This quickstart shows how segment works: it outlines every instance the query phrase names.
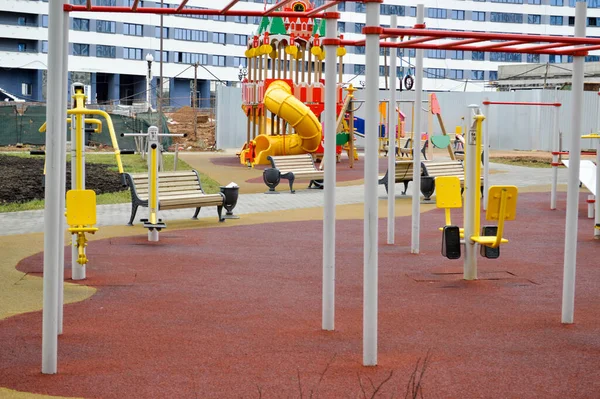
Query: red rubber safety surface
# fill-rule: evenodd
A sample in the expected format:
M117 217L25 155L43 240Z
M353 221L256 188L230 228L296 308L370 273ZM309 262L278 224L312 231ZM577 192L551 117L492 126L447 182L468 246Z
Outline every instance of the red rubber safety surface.
M437 229L445 220L441 209L422 215L421 255L410 255L410 217L396 219L397 245L385 245L386 221L379 220L379 355L377 367L362 367L362 318L363 220L337 221L336 332L321 331L322 221L291 222L180 231L163 231L159 243L148 243L145 236L97 240L88 246L89 265L85 283L99 290L89 300L65 306L64 334L59 338L59 375L41 375L41 311L0 320L0 386L22 391L56 395L101 398L275 398L286 397L363 398L362 388L368 397L392 373L375 397L404 397L406 386L418 360L430 353L428 366L421 381L424 398L598 398L600 394L600 241L592 240L593 223L586 219L585 194L580 196L575 325L560 324L561 308L565 211L562 197L557 211L549 211L549 193L519 195L517 221L507 222L505 235L511 242L502 246L499 260L478 259L480 281L462 281L462 260L450 261L440 256L441 234ZM22 261L18 270L40 273L42 257L38 254ZM453 220L462 220L455 211Z

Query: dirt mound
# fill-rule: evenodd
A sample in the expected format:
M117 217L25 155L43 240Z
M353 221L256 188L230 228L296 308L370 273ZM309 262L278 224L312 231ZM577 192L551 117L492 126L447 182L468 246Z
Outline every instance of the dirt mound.
M44 162L43 158L23 158L15 156L5 155L0 154L0 174L3 178L3 182L0 186L0 204L21 202L25 202L36 199L44 199L44 189L42 185ZM94 164L88 163L86 166L86 188L94 190L98 194L121 191L124 190L119 173L108 169L114 165ZM70 164L67 165L66 190L70 189Z
M191 107L185 106L173 113L167 115L172 121L169 125L169 130L173 133L187 134L186 138L174 138L174 142L182 145L186 148L191 147L195 149L204 150L214 148L215 142L215 124L214 115L205 111L195 110ZM194 126L194 119L196 119L196 123Z

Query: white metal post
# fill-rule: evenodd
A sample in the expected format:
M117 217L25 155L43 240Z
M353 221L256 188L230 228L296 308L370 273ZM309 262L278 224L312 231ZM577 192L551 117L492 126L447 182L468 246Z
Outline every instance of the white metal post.
M551 200L551 204L550 209L555 210L557 206L557 196L558 174L558 166L554 164L557 164L559 158L558 155L552 155L552 162L554 165L552 167L552 177ZM555 106L554 109L553 127L552 136L552 152L558 152L560 144L559 143L559 117L560 107ZM558 101L558 86L555 91L555 103L559 102Z
M484 124L482 143L483 153L484 153L483 160L484 164L483 169L483 193L482 198L483 206L483 210L487 210L487 196L489 184L489 147L490 149L489 140L489 104L484 104L484 114L486 117ZM486 101L488 100L486 97Z
M573 323L576 264L577 244L578 207L579 185L580 157L583 109L584 69L584 56L575 56L573 60L572 96L573 105L571 123L571 139L569 151L569 169L568 190L567 194L564 263L562 310L562 323ZM575 37L585 37L587 8L585 1L577 1L575 19Z
M390 121L388 135L389 139L388 150L388 203L387 244L394 244L395 238L395 172L396 150L396 132L397 122L396 105L397 103L396 98L397 72L396 74L397 54L398 48L389 48L390 52L390 65L389 78L390 84L389 119ZM390 18L390 27L393 29L397 27L397 16L393 14ZM390 42L396 42L397 38L393 37Z
M413 171L412 206L411 253L419 254L420 248L420 194L421 172L421 155L420 151L421 145L422 102L423 92L423 59L424 49L416 49L415 70L415 105L414 124L413 141L412 145L413 149ZM417 25L422 25L424 22L424 4L417 4Z
M324 205L323 228L323 244L322 323L322 329L332 331L335 327L335 228L336 218L335 209L336 171L336 155L335 151L336 133L336 44L329 44L328 40L337 39L337 19L330 18L326 20L325 63L325 95L324 124L325 130L324 169ZM335 8L329 8L328 11L335 11Z
M475 212L480 212L480 208L476 206L476 196L479 196L479 177L476 172L478 159L476 137L476 131L477 121L473 118L473 122L465 138L465 152L466 174L464 192L465 203L464 208L464 235L465 246L464 269L463 278L466 280L473 280L477 279L477 244L469 238L479 233L475 231L476 219ZM472 110L471 115L473 116L473 112L477 110L478 106L474 104L468 107Z
M377 194L378 184L378 120L379 66L379 33L368 33L366 37L366 90L365 151L365 173L364 244L363 320L363 366L377 366L378 296L378 198ZM369 1L366 5L366 27L370 28L379 27L379 3Z
M59 219L59 258L58 262L59 268L59 279L57 315L57 332L59 335L63 333L63 318L64 296L64 269L65 247L66 223L66 219L62 213ZM60 157L60 164L62 169L60 175L60 204L59 208L64 213L65 208L66 166L66 128L64 134L60 135L61 142L60 146L61 150L59 153ZM63 51L63 62L61 67L62 75L62 79L60 91L61 95L61 115L67 116L68 89L68 51ZM68 49L69 35L69 23L63 24L63 40L62 44L64 49ZM64 20L68 22L68 13L64 13Z
M157 126L150 126L148 130L148 152L149 156L148 181L148 188L149 192L148 196L149 200L148 205L148 222L153 224L152 217L152 213L157 214L158 212L158 207L159 187L157 183L156 187L155 196L152 195L151 190L153 180L158 181L158 175L159 169L158 162L152 162L153 152L157 154L160 153L158 137L159 131ZM159 231L155 228L148 229L148 241L153 242L159 242Z
M61 92L63 80L63 63L65 48L62 38L64 33L63 27L66 23L63 10L64 0L49 0L48 55L47 104L46 117L47 123L46 146L46 171L44 225L43 303L42 336L42 374L53 374L57 373L58 327L58 281L60 241L59 236L65 232L60 230L60 219L64 210L60 209L61 200L60 177L64 170L64 165L60 165L61 159L60 152L64 150L60 136L66 134Z

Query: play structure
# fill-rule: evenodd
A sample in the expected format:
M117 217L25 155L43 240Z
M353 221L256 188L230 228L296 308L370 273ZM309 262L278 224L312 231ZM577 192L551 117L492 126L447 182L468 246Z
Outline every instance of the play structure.
M338 105L343 104L340 86L328 83L335 81L336 50L345 46L365 46L366 61L365 138L365 193L363 263L363 365L376 366L378 358L378 189L378 149L379 59L380 47L416 49L415 66L415 104L421 104L423 93L423 49L495 52L511 52L573 56L571 163L569 170L565 240L562 323L573 323L575 275L577 248L577 204L582 110L584 57L592 50L600 48L600 38L586 38L586 2L575 2L575 37L438 30L426 29L424 22L424 5L418 4L416 8L416 25L412 28L397 28L396 15L390 17L390 27L380 27L380 2L365 2L366 23L362 31L366 39L346 40L337 37L336 21L341 17L334 0L307 12L307 3L284 0L263 11L232 9L239 1L233 0L221 9L187 9L185 0L176 8L138 8L138 0L130 7L74 5L51 2L49 7L48 102L48 129L52 134L47 135L48 181L46 187L44 251L44 293L42 347L42 373L49 374L57 373L57 316L59 279L60 239L61 196L60 179L65 172L59 161L64 144L61 140L66 103L61 88L66 87L68 64L68 13L99 12L214 15L225 16L254 16L280 18L285 29L285 18L290 18L290 22L306 19L315 23L317 17L325 20L325 37L318 42L305 40L302 53L307 58L317 57L317 80L308 80L315 72L315 62L302 63L307 84L311 83L313 102L319 88L324 91L324 98L325 162L334 162ZM284 133L288 127L301 127L303 147L316 151L316 140L322 129L315 120L317 114L296 97L297 86L304 82L292 77L286 62L281 63L285 43L274 47L264 40L270 37L263 34L261 47L258 41L251 49L264 48L250 60L251 77L248 83L254 83L254 93L249 122L256 125L258 135L267 133L267 104L259 110L266 97L271 97L271 133ZM334 331L335 301L335 168L326 167L325 178L324 201L323 240L322 329ZM502 236L496 233L493 238L475 231L474 216L466 220L464 236L471 241L467 247L468 259L475 260L474 251L479 244L492 248L502 243ZM511 197L516 198L509 188L493 192L494 202L490 201L491 219L510 219ZM467 165L466 210L473 213L478 205L475 199L477 161L474 156L476 152L467 150ZM419 254L420 206L418 190L414 190L411 238L411 252ZM414 182L420 179L420 151L413 151ZM468 146L476 145L477 129L471 129L465 140ZM324 69L326 86L320 87L323 53L328 67ZM470 264L466 279L477 279L476 268ZM390 77L396 81L396 61L391 59ZM300 54L300 47L289 46L290 55ZM420 126L422 112L415 112L415 126ZM287 154L288 149L282 136L279 148ZM392 166L388 175L392 187L395 180ZM249 151L244 157L253 160L258 154ZM288 64L295 65L294 72L301 73L296 59ZM391 103L395 103L395 86L392 86ZM395 199L391 188L388 201L393 203ZM390 153L395 155L393 139L390 144ZM283 80L286 84L277 83L266 93L276 80Z
M311 3L303 0L285 3L283 10L299 14L295 17L263 16L257 34L249 39L246 53L249 77L242 82L242 107L247 119L247 140L240 153L240 163L250 166L268 164L268 156L311 154L323 154L323 138L320 117L324 109L325 81L323 77L323 62L325 54L321 38L325 35L325 20L300 15L314 11ZM346 117L354 89L350 87L344 99L341 80L343 65L342 60L347 50L341 46L335 50L339 61L339 82L326 82L337 86L336 115L340 115L336 129L339 133L336 139L336 153L341 154L343 144L347 148L350 159L354 160L353 138L352 117Z
M490 105L505 106L531 106L554 107L554 114L552 132L552 140L553 154L558 151L559 143L559 114L562 104L558 102L524 102L502 101L491 101L487 99L482 102L484 109L484 114L489 117ZM484 164L483 182L484 202L484 211L486 208L486 192L489 186L489 127L488 118L486 121L483 138L484 153L482 161ZM556 201L557 169L553 167L551 205L551 209L556 209Z

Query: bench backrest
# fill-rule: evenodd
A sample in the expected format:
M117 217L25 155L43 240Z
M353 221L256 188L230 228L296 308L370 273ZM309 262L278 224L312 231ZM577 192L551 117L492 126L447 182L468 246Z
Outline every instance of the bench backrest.
M159 172L158 176L159 182L159 193L172 193L176 192L180 193L185 192L200 192L204 193L202 189L199 177L196 171L192 170L193 171L169 172ZM148 197L148 173L140 173L138 174L129 174L130 178L134 185L135 191L140 199L144 199Z
M283 173L290 171L317 171L312 155L308 154L304 154L300 155L274 156L269 156L268 159L271 163L272 167L279 169Z
M395 166L395 175L397 179L405 176L408 177L412 177L413 171L413 161L396 161Z
M463 163L459 161L451 161L447 162L424 162L424 164L427 176L437 177L438 176L459 176L459 177L464 175L464 170Z
M412 146L410 145L411 139L409 138L405 138L407 137L398 139L398 147L401 148L409 148ZM427 141L428 140L420 140L420 148L422 148L426 145Z

